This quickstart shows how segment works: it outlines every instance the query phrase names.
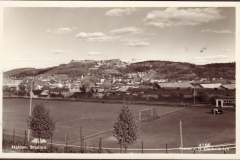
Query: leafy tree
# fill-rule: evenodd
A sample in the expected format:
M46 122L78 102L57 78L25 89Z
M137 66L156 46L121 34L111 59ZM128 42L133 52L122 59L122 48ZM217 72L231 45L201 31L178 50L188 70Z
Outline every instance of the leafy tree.
M215 105L216 104L216 100L214 100L218 97L216 96L211 96L209 99L209 100L211 103L211 104Z
M201 96L200 97L200 101L205 102L205 103L209 100L209 96L207 92L203 92Z
M172 92L171 93L171 98L174 100L178 97L176 92L174 91Z
M159 92L158 97L159 100L163 100L164 98L163 94L161 92L160 94Z
M39 143L40 141L40 139L50 139L53 134L55 127L55 123L57 122L52 119L49 114L50 112L49 110L45 108L43 104L36 104L32 112L32 115L29 117L28 122L29 128L31 129L33 137L39 139Z
M82 92L86 93L86 89L87 89L85 85L80 86L79 88Z
M56 83L55 82L55 80L51 79L50 82L52 84Z
M184 100L184 95L185 94L181 93L179 95L180 100L184 101L182 100Z
M19 83L19 90L21 91L25 91L26 87L21 83L20 85Z
M109 89L111 87L112 83L108 80L106 80L103 84L104 89Z
M3 87L3 91L6 92L12 91L11 90L11 88L9 86L5 85Z
M97 83L97 78L88 76L84 77L81 81L82 87L83 87L83 91L88 92L90 91L91 87L95 86L96 81ZM80 89L82 90L81 87Z
M127 149L127 148L136 141L139 137L139 125L136 123L135 118L132 111L128 106L124 104L124 105L121 109L119 114L118 121L115 123L114 128L113 134L116 139L118 140L118 144L119 144L125 148L125 154Z
M26 91L21 91L21 90L17 92L17 95L20 96L25 96L27 94Z
M31 91L31 87L32 85L32 90L34 90L35 81L35 77L34 79L29 79L29 80L26 87L27 91L30 92Z
M137 77L133 79L135 80L133 81L137 82L141 82L142 78L141 77Z
M17 94L20 96L22 96L26 95L26 90L25 92L26 87L21 83L20 85L19 83L19 89Z

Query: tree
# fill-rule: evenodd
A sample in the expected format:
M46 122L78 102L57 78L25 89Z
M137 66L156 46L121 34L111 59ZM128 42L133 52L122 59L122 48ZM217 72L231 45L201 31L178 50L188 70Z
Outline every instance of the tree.
M125 154L127 149L127 148L136 141L139 137L139 125L136 123L135 118L132 111L129 107L124 104L124 105L121 109L119 114L118 121L115 123L114 128L113 134L116 139L118 140L118 144L119 144L125 148Z
M203 92L201 96L200 97L200 101L203 102L207 103L208 99L209 101L209 96L207 92Z
M19 90L21 91L25 91L26 87L21 83L20 85L19 83Z
M98 80L94 77L87 76L85 77L81 80L82 88L84 85L84 88L85 92L89 92L91 88L91 87L95 86L95 84L97 81ZM81 87L80 89L82 90Z
M159 93L158 95L158 99L161 100L163 100L164 97L162 93Z
M9 86L5 85L3 87L3 92L7 92L11 91L11 88Z
M49 114L50 112L49 110L45 108L43 104L36 104L32 112L32 115L29 117L28 122L29 128L31 129L33 137L39 139L39 143L40 141L40 139L48 139L52 137L54 129L55 129L55 123L57 122L52 119Z
M185 94L181 93L179 95L180 100L183 101L184 101L184 95Z
M112 83L108 80L106 80L103 84L103 88L105 89L109 89L111 87Z
M176 92L174 90L172 93L171 91L171 96L172 100L175 100L178 96Z
M55 80L51 79L50 82L52 84L56 83L55 82Z
M19 84L19 88L18 93L19 96L25 96L26 94L26 89L25 91L26 87L22 84L23 83Z
M211 103L211 104L215 105L216 104L216 100L217 96L211 96L209 99L209 100Z
M31 89L34 90L35 80L35 78L31 79L29 79L29 80L26 87L27 90L30 94Z
M85 85L80 86L79 88L82 92L86 93L86 89L87 89Z

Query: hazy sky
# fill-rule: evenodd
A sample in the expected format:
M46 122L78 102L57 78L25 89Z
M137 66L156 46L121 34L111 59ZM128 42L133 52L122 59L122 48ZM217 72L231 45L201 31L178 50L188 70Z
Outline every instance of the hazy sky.
M235 8L41 8L37 7L35 8L4 8L3 17L3 63L5 70L27 67L42 68L58 65L64 63L68 63L72 60L90 59L97 60L111 59L119 58L124 61L128 61L133 59L150 60L163 60L187 62L198 64L229 62L236 61L235 52Z

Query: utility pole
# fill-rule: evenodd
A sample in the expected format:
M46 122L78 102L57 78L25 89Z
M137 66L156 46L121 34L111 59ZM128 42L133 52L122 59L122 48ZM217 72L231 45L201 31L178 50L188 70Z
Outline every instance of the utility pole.
M30 104L29 115L29 119L31 116L31 112L32 98L32 93L33 95L32 90L33 78L31 84L30 97ZM28 127L28 142L30 139L30 127Z
M182 155L183 153L183 146L182 133L182 125L180 120L180 133L181 145Z
M195 100L196 92L195 87L193 92L194 100L194 105L196 103Z

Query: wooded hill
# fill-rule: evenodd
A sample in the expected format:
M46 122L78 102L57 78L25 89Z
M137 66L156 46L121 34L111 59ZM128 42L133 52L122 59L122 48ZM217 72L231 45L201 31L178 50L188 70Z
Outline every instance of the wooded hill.
M144 72L147 73L145 76L149 76L149 78L157 78L180 79L186 79L190 80L198 78L220 78L231 79L235 78L236 72L236 66L235 62L229 63L218 63L202 65L197 65L189 63L176 62L166 61L146 61L135 63L128 65L126 63L119 60L113 59L114 60L98 61L73 61L67 64L61 64L58 66L40 69L30 68L24 68L16 69L4 72L4 76L7 76L19 78L23 78L27 76L36 76L40 75L43 76L63 74L67 75L72 78L88 75L94 75L98 77L105 77L110 75L121 76L128 73ZM147 79L148 77L143 77Z

